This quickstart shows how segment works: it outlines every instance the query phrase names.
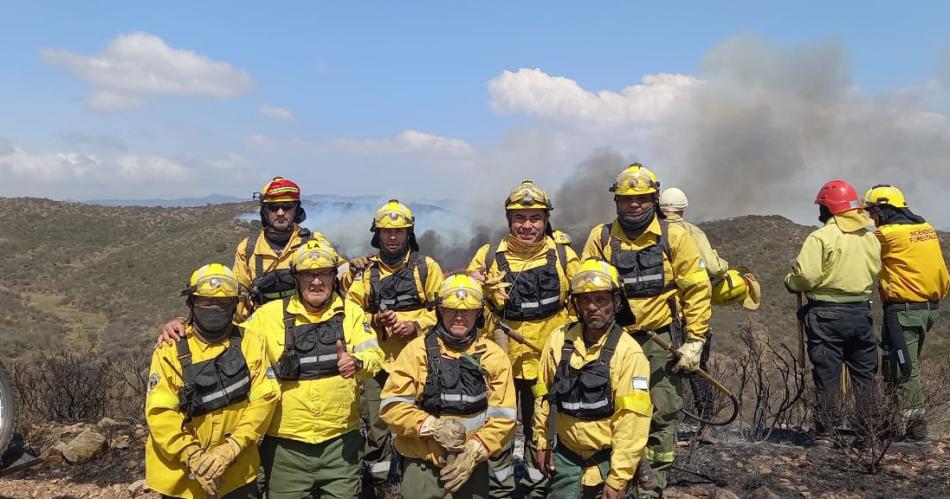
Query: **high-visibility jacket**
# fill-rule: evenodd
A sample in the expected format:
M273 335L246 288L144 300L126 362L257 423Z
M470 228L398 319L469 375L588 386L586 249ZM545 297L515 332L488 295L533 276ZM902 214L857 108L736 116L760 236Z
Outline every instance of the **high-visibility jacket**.
M185 385L176 347L172 345L163 345L154 351L152 357L145 406L146 419L149 429L145 452L146 484L150 489L165 495L189 498L206 496L198 482L189 478L184 451L195 444L206 450L223 443L228 435L243 449L221 477L219 492L223 495L255 480L259 470L260 460L257 444L269 424L280 395L279 383L267 374L269 363L266 356L264 339L256 333L245 330L241 342L241 350L250 373L250 389L247 400L226 406L188 420L183 412L179 410L179 391ZM211 360L225 352L229 346L228 340L213 344L208 344L198 339L192 326L186 325L184 341L188 341L193 363Z
M630 330L657 330L668 325L674 320L669 302L674 300L684 308L680 313L684 318L685 332L689 338L704 339L708 331L711 312L711 285L708 275L701 265L701 255L685 228L677 224L669 224L667 229L668 251L664 248L662 253L664 290L655 296L628 298L637 322ZM628 239L617 220L611 223L610 237L618 240L621 251L640 251L661 243L662 228L659 218L654 218L653 222L634 240ZM601 236L605 225L601 223L592 229L584 248L583 259L596 258L610 261L612 250L609 244L603 245Z
M562 266L559 258L555 257L560 289L559 301L566 305L571 279L580 264L578 256L567 244L570 240L564 239L559 242L547 235L543 245L532 251L518 251L518 244L508 245L513 236L508 234L498 243L496 252L504 254L512 272L523 272L547 265L549 252L557 250L560 243L565 255L566 265ZM550 332L566 323L569 312L565 306L560 311L544 319L519 321L507 320L491 313L487 331L492 331L497 321L502 321L534 345L540 348L545 342ZM510 341L507 348L513 371L513 377L520 379L535 379L537 375L539 356L535 351L517 341ZM489 271L498 271L498 264L494 256L488 257L486 255L492 245L484 245L477 251L468 268L469 272L484 271L486 259L490 262ZM495 303L493 297L489 297L491 308L498 311L505 307L506 303ZM567 237L558 232L558 237ZM509 293L513 292L512 288L508 288Z
M785 276L785 283L790 289L803 292L811 300L826 302L861 302L869 299L881 268L880 244L870 229L864 225L865 220L870 221L861 210L852 210L830 218L824 226L814 231L806 238L794 263L793 271Z
M612 416L600 420L586 421L558 412L555 421L558 441L585 459L602 449L612 448L610 460L610 474L604 478L596 464L584 469L582 481L584 485L594 486L604 482L616 489L623 490L635 471L647 442L653 409L649 392L650 365L639 344L629 334L621 334L615 351L609 363L610 381L612 387L614 411ZM555 375L560 362L565 341L571 342L574 346L570 362L571 367L578 369L598 359L609 335L609 330L589 347L585 344L582 326L577 322L552 332L543 350L538 380L534 388L536 399L533 425L535 442L540 449L552 447L546 434L550 408L549 395L554 392Z
M290 299L286 309L294 316L295 325L325 322L339 312L343 311L343 332L347 352L363 363L355 378L344 378L338 374L321 378L292 381L280 381L282 396L266 435L295 440L312 444L320 443L359 429L360 421L358 410L358 387L357 380L372 377L380 370L383 356L376 337L368 323L361 308L354 303L345 301L334 292L329 303L321 312L313 313L307 310L296 295ZM271 365L276 366L284 350L285 338L283 300L277 300L266 304L257 310L244 325L247 330L257 332L266 338L268 355Z
M276 252L266 238L262 230L255 236L244 237L236 247L234 263L232 269L238 282L249 290L252 283L258 276L258 269L264 273L290 268L293 253L305 242L305 238L301 237L301 227L295 224L290 238L280 253ZM238 306L237 317L242 320L247 318L252 313L242 301ZM328 240L322 233L309 231L309 238L330 244Z
M883 266L880 278L880 292L884 302L936 302L946 297L950 283L947 266L943 257L937 233L929 223L919 224L893 224L880 226L875 234L880 242Z
M675 214L666 214L666 221L672 224L679 224L683 226L689 234L696 246L702 259L702 263L708 275L713 279L723 276L729 268L729 263L718 255L717 251L712 248L704 231L697 226L685 220L681 215Z
M435 464L444 462L446 452L431 436L421 437L419 433L423 422L430 414L420 407L428 373L425 337L418 337L410 342L392 365L389 377L381 393L380 416L396 436L395 445L399 453L409 458L422 459ZM516 401L510 362L500 347L487 338L480 336L463 354L471 358L476 358L485 373L488 392L488 409L480 414L460 418L467 429L469 438L478 438L490 455L497 453L513 436L517 417ZM439 338L439 345L443 358L458 359L462 354L449 348ZM442 415L447 418L458 416Z
M423 303L421 308L395 312L398 321L409 321L417 323L417 336L424 336L436 323L436 314L434 306L443 281L442 269L436 261L429 257L425 257L425 283L422 282L421 272L417 266L413 272L416 285L417 300ZM356 275L347 292L347 300L356 303L365 311L367 323L373 324L374 314L371 310L372 268L368 268ZM408 342L407 339L389 336L387 332L375 327L384 356L383 369L388 372L391 365ZM378 256L371 257L371 266L377 267L380 280L386 279L406 268L409 263L408 258L417 256L411 252L398 266L391 267L382 262Z

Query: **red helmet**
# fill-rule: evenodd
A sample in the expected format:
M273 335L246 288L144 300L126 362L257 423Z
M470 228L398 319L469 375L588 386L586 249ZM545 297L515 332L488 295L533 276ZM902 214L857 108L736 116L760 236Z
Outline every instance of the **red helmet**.
M843 180L837 179L825 183L820 190L815 200L815 204L824 206L833 214L837 214L862 207L858 195L856 191L850 184Z
M300 188L296 183L282 177L275 177L263 187L259 194L261 202L269 203L272 202L300 202Z

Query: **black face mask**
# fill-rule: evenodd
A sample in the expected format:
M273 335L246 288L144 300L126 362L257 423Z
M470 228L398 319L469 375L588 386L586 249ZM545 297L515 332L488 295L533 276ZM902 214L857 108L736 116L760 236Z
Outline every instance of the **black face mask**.
M442 325L441 320L435 327L436 333L448 347L458 351L464 351L475 341L479 328L477 324L470 329L464 336L460 337L455 336Z
M639 215L623 215L618 213L618 220L624 233L631 238L637 238L652 222L655 216L655 204Z
M285 245L290 239L293 232L294 224L289 224L286 230L280 231L270 226L264 227L264 234L266 239L271 242L280 246Z
M235 299L226 306L200 306L196 305L192 306L191 313L194 324L202 338L209 342L214 343L221 341L232 331L233 325L233 317L236 310L237 303Z
M387 265L391 267L396 265L404 259L410 248L408 244L404 244L400 250L396 252L389 252L385 249L380 249L379 255L381 260Z

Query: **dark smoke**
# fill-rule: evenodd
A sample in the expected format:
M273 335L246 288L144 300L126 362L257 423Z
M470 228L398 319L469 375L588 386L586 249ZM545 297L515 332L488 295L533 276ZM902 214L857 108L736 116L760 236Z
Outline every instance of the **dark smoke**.
M591 229L594 225L612 220L616 213L613 197L609 190L619 172L635 160L625 159L616 152L606 149L601 149L593 152L589 158L576 165L557 191L553 195L554 211L552 217L553 226L571 235L573 248L581 250Z

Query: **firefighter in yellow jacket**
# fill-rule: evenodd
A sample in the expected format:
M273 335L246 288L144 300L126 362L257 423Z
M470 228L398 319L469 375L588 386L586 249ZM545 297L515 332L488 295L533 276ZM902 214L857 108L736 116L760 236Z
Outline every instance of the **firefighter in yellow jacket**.
M434 259L420 254L414 231L415 219L409 207L395 200L391 200L377 210L371 228L373 235L371 245L379 250L358 273L353 274L354 280L347 293L347 300L359 305L364 311L380 342L384 355L383 369L375 377L364 380L362 386L361 412L367 423L368 429L364 459L372 474L377 497L381 497L386 486L392 460L390 430L379 417L380 390L385 383L392 364L409 341L428 332L436 323L434 304L443 279L441 267Z
M877 228L875 234L881 245L882 269L879 288L884 310L884 321L882 337L882 369L885 379L894 387L905 424L903 439L912 442L922 442L928 439L927 423L924 417L925 397L920 377L919 358L926 334L935 324L939 316L939 302L947 296L950 279L937 234L931 225L910 210L903 193L893 185L876 185L865 194L864 203Z
M487 461L490 455L497 454L513 437L517 414L510 362L503 351L494 343L479 333L484 324L484 302L481 284L470 276L456 274L446 278L439 293L438 324L424 336L412 339L392 365L389 377L382 393L380 415L396 435L395 448L406 460L400 491L403 497L415 499L441 499L447 491L457 499L487 498L489 494Z
M249 498L258 496L256 479L260 464L258 442L270 421L279 398L279 385L266 374L269 365L262 336L252 332L243 332L232 320L239 294L239 285L231 270L221 264L213 263L194 271L185 292L190 311L182 342L155 349L152 357L145 408L149 432L146 448L146 485L166 497L196 498L201 497Z
M244 325L248 331L259 333L266 338L268 355L275 376L280 382L282 396L263 442L262 455L268 497L272 499L310 497L311 489L319 489L319 497L354 498L360 495L363 439L360 435L358 381L374 376L381 368L382 356L377 340L360 307L341 298L337 285L337 267L339 258L331 246L317 241L309 241L295 251L290 268L298 289L295 295L271 302L258 309Z
M495 331L495 321L502 322L539 348L545 343L549 334L567 322L566 305L570 279L579 264L578 256L569 245L570 241L566 234L551 230L550 213L553 207L549 196L533 182L526 180L512 190L504 203L509 231L499 243L481 246L468 267L469 272L487 282L488 303L493 312L488 331ZM512 364L515 386L523 421L531 422L535 403L531 389L537 381L539 354L527 346L508 340L501 332L495 334L496 342L506 348ZM514 442L491 462L492 498L509 498L515 489L513 461ZM520 486L527 491L527 497L543 497L546 492L546 479L533 461L534 445L530 425L525 425L527 474Z
M658 496L666 486L675 456L677 414L682 406L681 391L684 371L692 371L698 367L710 319L710 282L695 244L682 226L665 222L657 211L659 183L654 173L637 162L622 170L612 188L618 217L611 223L597 225L592 229L584 248L583 257L603 259L617 268L629 303L638 321L628 330L639 343L650 362L650 390L654 408L649 440L641 467L649 466L653 471L652 490L639 489L640 496ZM667 352L648 340L647 331L652 331L675 345L679 344L680 361L672 361Z
M544 348L535 392L538 397L533 427L539 455L536 460L551 478L548 497L568 499L594 497L614 499L622 496L637 467L648 439L652 410L649 389L650 365L639 344L621 329L635 322L619 283L617 270L602 260L584 261L571 281L572 302L579 320L553 332ZM555 424L557 443L553 450L547 431L552 403L556 408Z
M831 430L840 420L839 402L842 365L846 363L858 400L858 414L869 414L861 405L866 403L872 392L878 365L877 341L872 330L872 318L869 301L881 266L880 245L870 226L872 222L862 208L862 203L853 187L843 180L832 180L822 186L814 202L819 208L819 219L824 225L810 234L805 240L789 274L785 278L785 286L791 293L803 292L808 302L797 312L807 334L807 349L811 362L817 402L815 413L815 432L819 435Z

